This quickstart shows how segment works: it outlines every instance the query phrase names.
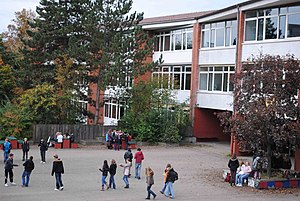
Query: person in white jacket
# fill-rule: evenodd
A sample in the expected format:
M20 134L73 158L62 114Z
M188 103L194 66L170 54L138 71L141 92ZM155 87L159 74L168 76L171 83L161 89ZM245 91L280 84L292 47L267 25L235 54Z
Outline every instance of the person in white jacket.
M129 188L129 184L128 177L129 177L131 164L130 160L127 159L125 164L120 164L120 166L124 168L123 175L124 173L123 180L125 183L125 187L123 188Z

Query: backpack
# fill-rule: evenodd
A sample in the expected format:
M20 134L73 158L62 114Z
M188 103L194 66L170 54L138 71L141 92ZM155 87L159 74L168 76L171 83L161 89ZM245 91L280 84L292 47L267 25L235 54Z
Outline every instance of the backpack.
M262 159L261 158L257 158L256 160L255 158L254 165L253 166L254 170L258 170L262 169Z
M174 169L174 181L177 181L178 179L178 174Z

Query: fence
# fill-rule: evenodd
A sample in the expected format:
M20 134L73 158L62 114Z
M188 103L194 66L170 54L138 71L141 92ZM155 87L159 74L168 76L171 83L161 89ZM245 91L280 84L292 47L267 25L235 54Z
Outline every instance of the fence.
M41 139L48 139L49 136L54 137L57 131L58 132L62 132L62 134L69 133L73 133L75 138L75 141L84 140L93 140L97 137L102 136L104 136L104 134L108 129L112 129L116 128L113 126L93 125L70 124L38 124L33 126L33 139L32 139L34 143L38 142Z

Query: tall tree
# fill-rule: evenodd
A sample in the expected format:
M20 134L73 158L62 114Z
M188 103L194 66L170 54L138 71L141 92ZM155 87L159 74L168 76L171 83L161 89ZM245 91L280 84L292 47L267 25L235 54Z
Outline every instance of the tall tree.
M300 81L299 60L289 55L285 57L266 55L261 55L243 65L241 74L236 78L240 81L236 88L235 109L236 115L231 117L231 125L225 119L226 115L219 116L224 124L223 125L232 128L235 136L237 140L246 143L251 150L262 150L266 155L268 159L268 166L267 170L269 178L271 175L271 157L274 152L280 153L295 150L299 142L299 138L298 133L300 128L299 119L299 115L298 98L297 94L300 87Z

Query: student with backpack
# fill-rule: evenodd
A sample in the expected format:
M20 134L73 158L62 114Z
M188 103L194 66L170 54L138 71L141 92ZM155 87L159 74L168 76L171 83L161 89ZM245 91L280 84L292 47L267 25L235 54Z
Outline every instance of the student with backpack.
M177 179L178 181L178 173L172 168L174 167L170 167L166 180L167 185L165 193L165 196L170 198L173 199L175 198L175 195L173 185L174 184Z

